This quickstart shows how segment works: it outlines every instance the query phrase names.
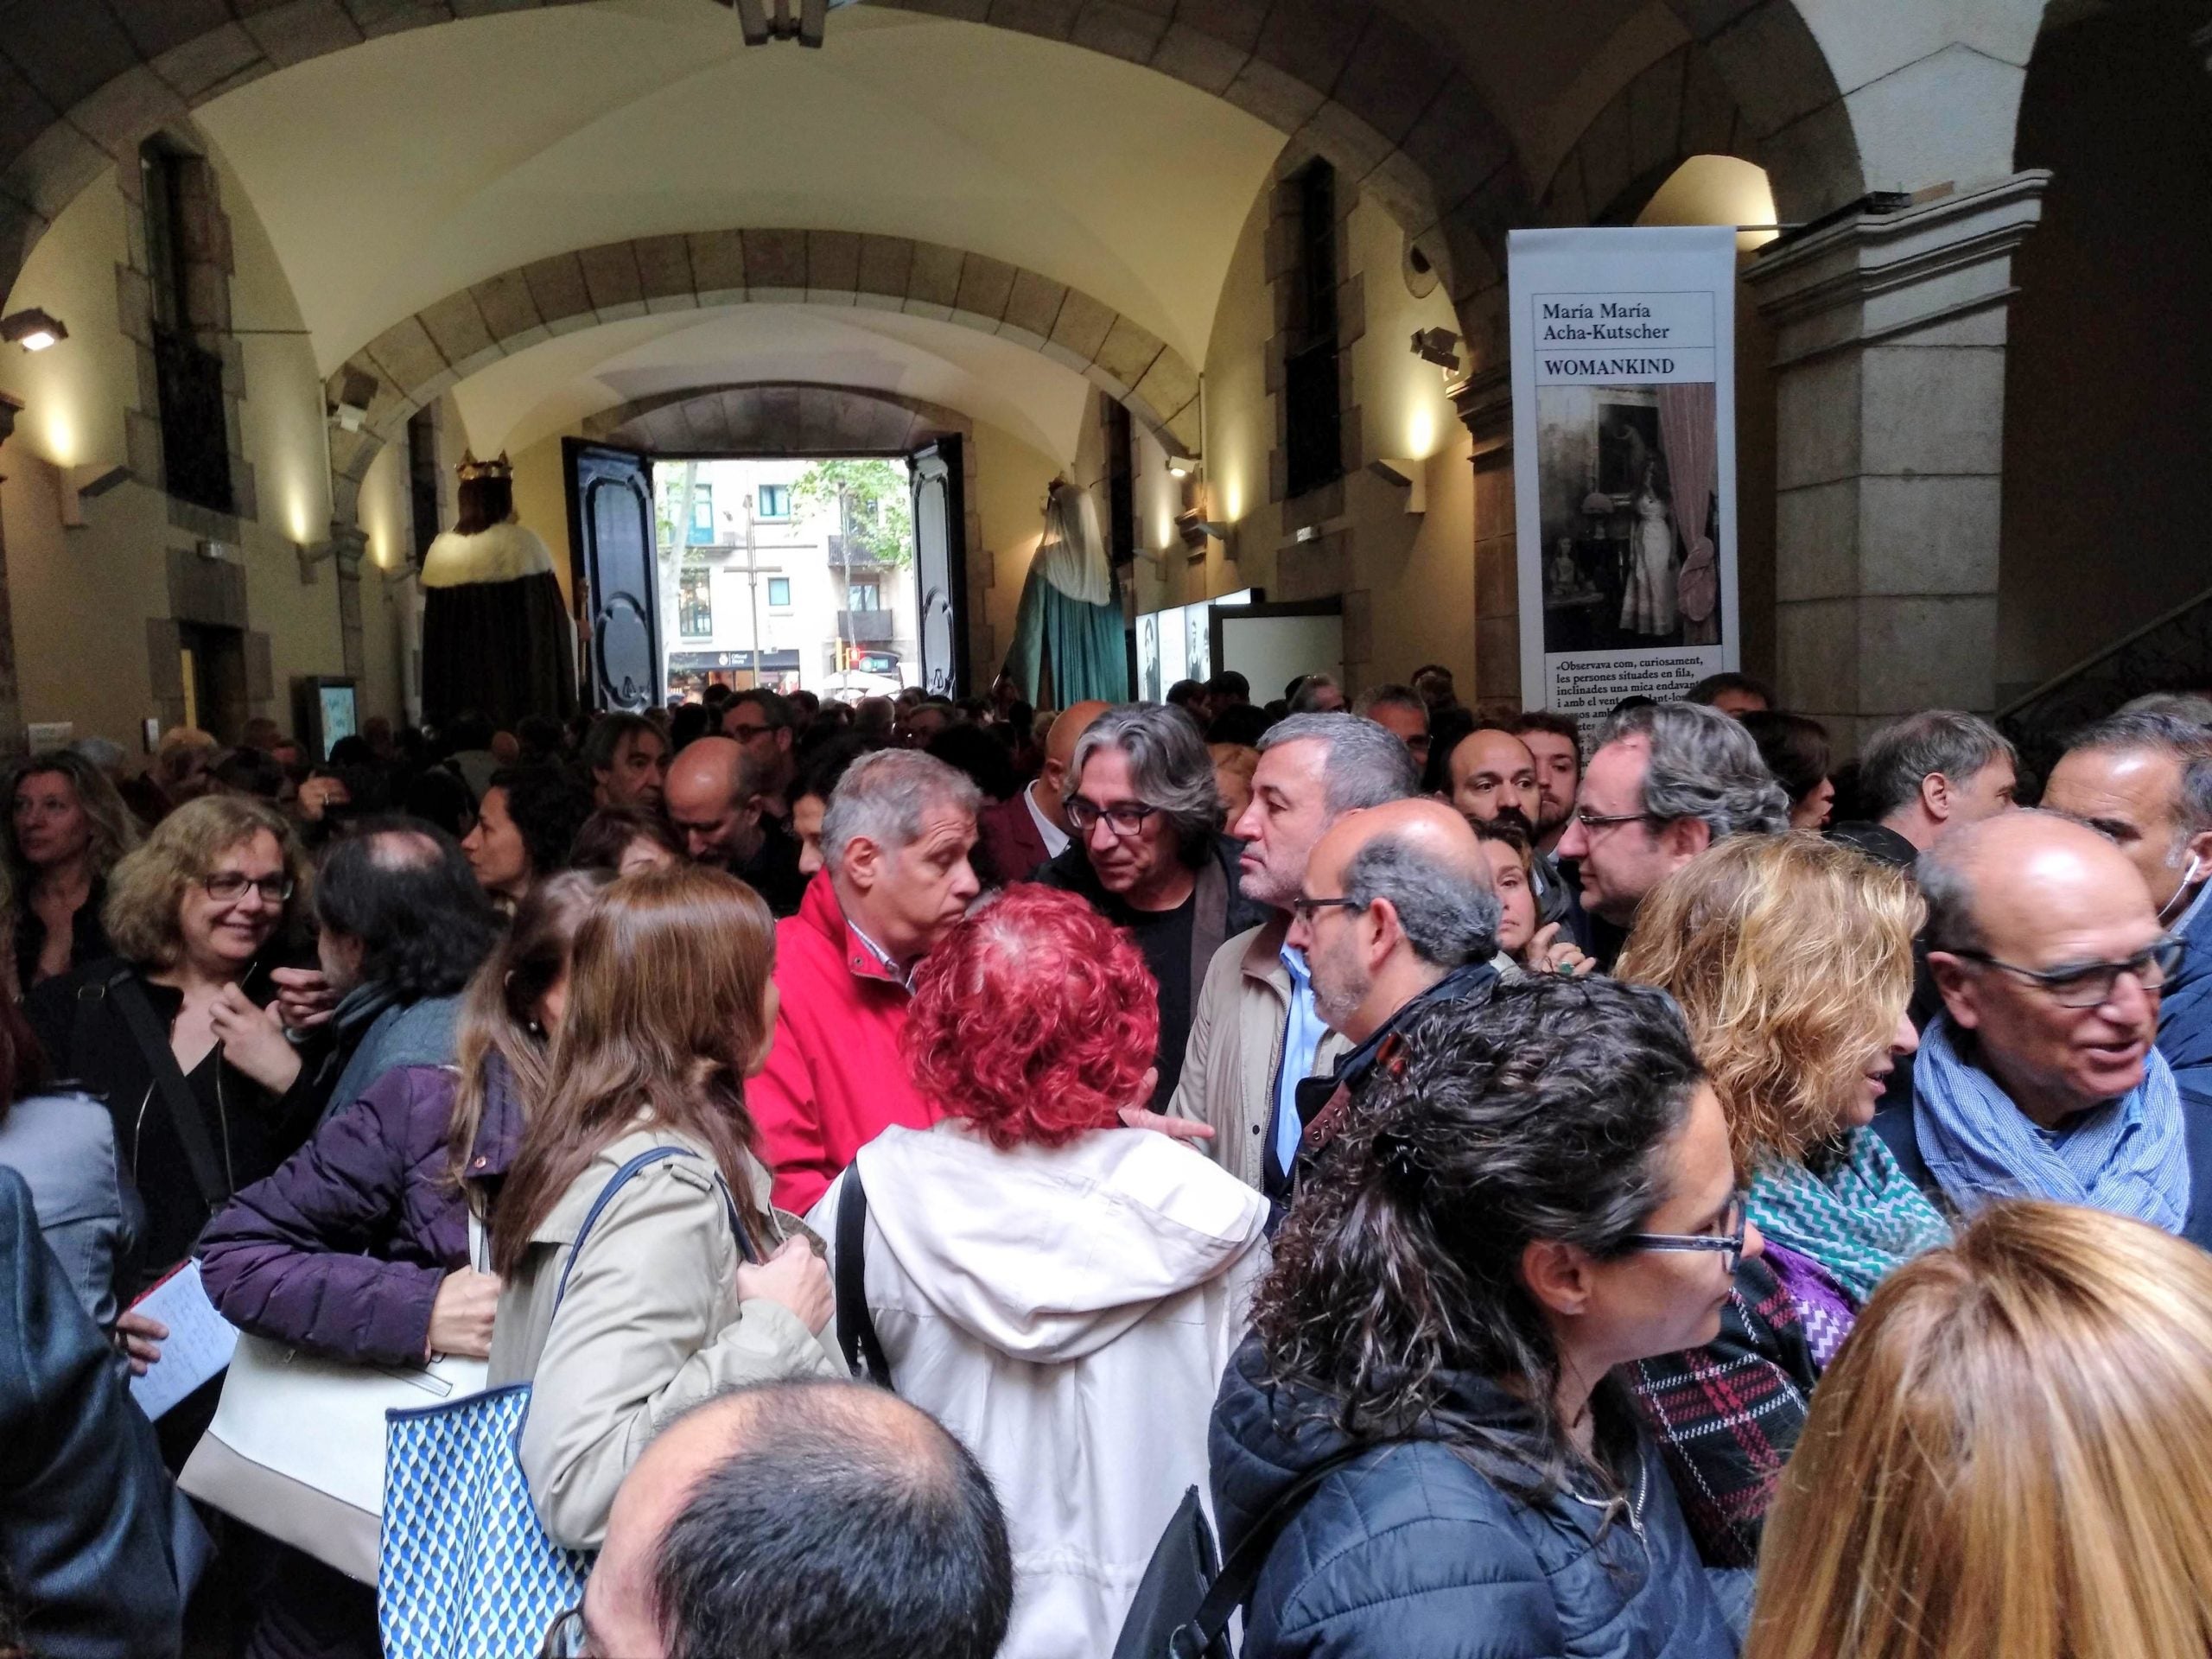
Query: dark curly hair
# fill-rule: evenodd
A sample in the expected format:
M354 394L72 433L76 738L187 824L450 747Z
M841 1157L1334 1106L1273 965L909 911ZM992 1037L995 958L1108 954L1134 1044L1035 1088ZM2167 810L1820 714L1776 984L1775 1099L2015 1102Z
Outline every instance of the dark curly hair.
M457 993L489 953L501 931L501 918L478 883L466 858L450 836L419 820L386 817L354 824L327 850L316 878L315 899L321 927L362 942L362 980L387 986L404 1002Z
M567 866L576 834L593 812L592 795L563 766L541 763L500 769L493 773L486 788L504 791L507 813L520 836L534 875L541 877Z
M917 1087L1002 1149L1022 1144L1058 1147L1090 1130L1114 1125L1119 1108L1136 1099L1156 1053L1159 1022L1156 985L1134 942L1075 894L1022 883L976 910L930 952L919 969L901 1044Z
M1274 1379L1319 1396L1337 1428L1363 1441L1418 1433L1447 1441L1489 1478L1535 1501L1559 1489L1573 1453L1553 1407L1560 1360L1548 1325L1521 1274L1524 1247L1535 1240L1573 1243L1599 1260L1618 1255L1663 1198L1662 1146L1683 1122L1701 1071L1678 1010L1665 994L1611 982L1541 976L1502 988L1485 1007L1445 1003L1407 1029L1403 1063L1370 1084L1277 1236L1274 1265L1259 1291L1254 1319ZM1540 1421L1545 1454L1532 1464L1522 1442L1452 1418L1442 1404L1454 1373L1519 1381Z

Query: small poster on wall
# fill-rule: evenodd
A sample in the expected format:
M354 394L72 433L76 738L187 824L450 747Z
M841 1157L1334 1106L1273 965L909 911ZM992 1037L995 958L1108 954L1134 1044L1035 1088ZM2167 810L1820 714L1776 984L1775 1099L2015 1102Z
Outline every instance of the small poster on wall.
M1605 714L1626 696L1677 697L1705 676L1738 665L1733 383L1736 233L1723 226L1513 231L1509 242L1523 703L1580 715Z

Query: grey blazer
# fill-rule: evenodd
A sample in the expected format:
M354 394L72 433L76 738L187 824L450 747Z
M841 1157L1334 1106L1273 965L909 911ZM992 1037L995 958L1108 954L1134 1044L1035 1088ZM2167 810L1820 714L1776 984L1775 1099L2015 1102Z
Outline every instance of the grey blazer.
M111 1326L118 1314L113 1287L138 1233L143 1213L137 1192L118 1166L111 1116L105 1105L84 1094L41 1096L16 1102L0 1116L0 1165L14 1168L29 1185L43 1239L60 1262L88 1316L104 1330Z

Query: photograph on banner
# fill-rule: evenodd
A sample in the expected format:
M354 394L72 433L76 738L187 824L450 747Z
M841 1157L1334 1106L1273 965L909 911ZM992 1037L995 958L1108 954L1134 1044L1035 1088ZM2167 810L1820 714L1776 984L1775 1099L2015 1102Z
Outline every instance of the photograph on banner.
M1602 715L1626 696L1677 697L1707 674L1737 666L1732 380L1734 236L1726 226L1514 232L1510 242L1518 543L1524 704L1580 715Z

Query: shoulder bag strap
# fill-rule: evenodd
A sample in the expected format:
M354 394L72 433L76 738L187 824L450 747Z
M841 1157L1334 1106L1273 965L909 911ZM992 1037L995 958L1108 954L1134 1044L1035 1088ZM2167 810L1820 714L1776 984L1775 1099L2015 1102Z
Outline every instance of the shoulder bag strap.
M857 1160L844 1173L836 1223L836 1312L838 1343L849 1370L864 1372L871 1382L887 1390L893 1389L890 1373L866 1298L864 1255L868 1202Z
M1328 1477L1370 1453L1387 1446L1390 1442L1370 1442L1344 1447L1307 1469L1279 1494L1224 1562L1190 1622L1175 1632L1170 1642L1170 1659L1202 1659L1226 1630L1231 1614L1249 1599L1279 1535Z
M699 1156L685 1148L665 1147L649 1149L627 1160L604 1185L579 1228L572 1244L556 1295L556 1308L565 1294L570 1275L600 1216L622 1186L634 1175L652 1165L673 1158ZM741 1259L749 1263L758 1260L757 1252L741 1221L733 1196L717 1173L716 1184L723 1195Z
M108 981L107 988L149 1068L154 1085L172 1120L195 1184L211 1214L222 1206L230 1195L200 1109L153 1009L135 976L126 971Z

